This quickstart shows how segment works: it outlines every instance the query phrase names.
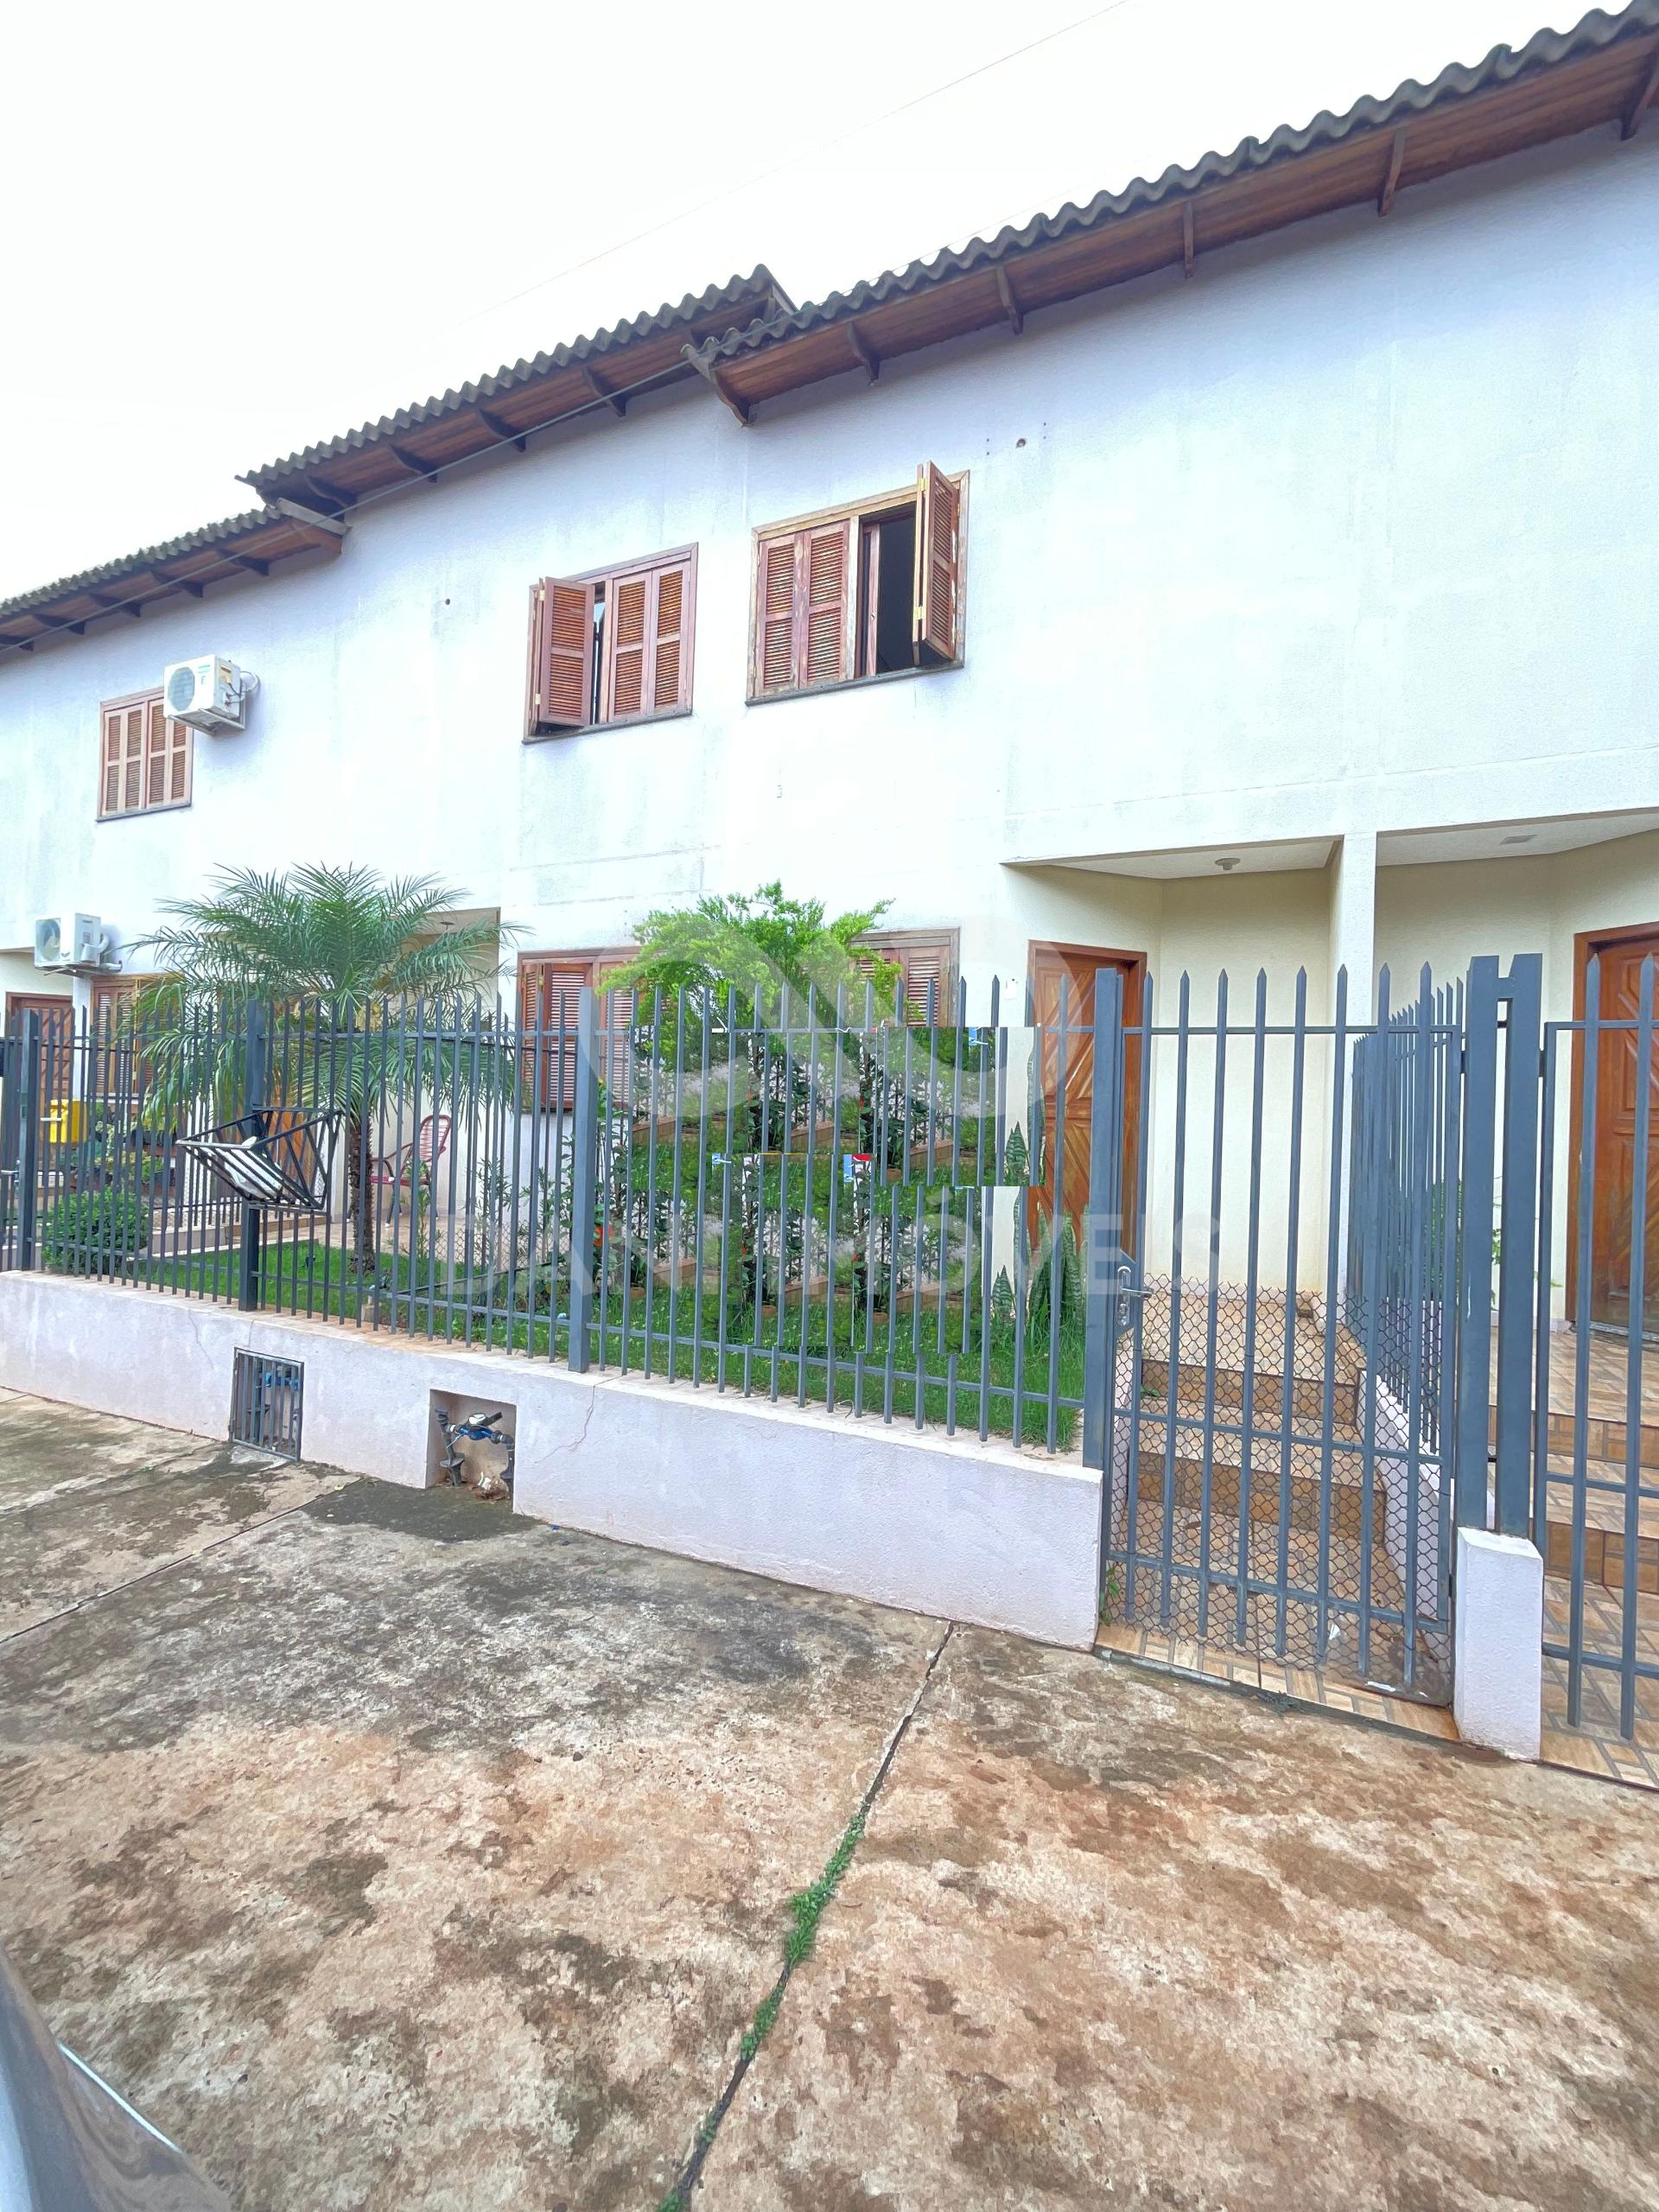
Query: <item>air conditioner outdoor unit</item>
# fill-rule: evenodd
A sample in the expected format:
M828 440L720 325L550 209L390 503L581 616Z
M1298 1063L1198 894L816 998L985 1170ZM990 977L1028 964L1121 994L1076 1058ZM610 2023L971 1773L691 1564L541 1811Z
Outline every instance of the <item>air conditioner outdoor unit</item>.
M164 671L163 690L166 710L169 716L207 732L239 731L245 728L247 703L257 689L258 679L226 659L209 655L172 664Z
M99 917L77 913L71 919L67 948L63 919L58 916L37 918L34 931L34 962L36 968L90 971L113 969L117 964L110 935Z

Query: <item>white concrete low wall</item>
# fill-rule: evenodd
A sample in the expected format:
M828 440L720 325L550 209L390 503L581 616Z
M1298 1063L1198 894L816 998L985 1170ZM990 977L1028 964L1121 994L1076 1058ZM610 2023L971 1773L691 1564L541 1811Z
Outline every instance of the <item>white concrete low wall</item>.
M425 1484L432 1390L516 1408L518 1510L551 1522L821 1588L1082 1648L1092 1643L1097 1611L1100 1480L1077 1466L862 1420L610 1375L581 1377L548 1362L362 1334L334 1324L257 1317L180 1298L35 1274L0 1274L0 1385L210 1437L227 1433L233 1350L243 1347L305 1363L303 1448L306 1459L416 1487Z

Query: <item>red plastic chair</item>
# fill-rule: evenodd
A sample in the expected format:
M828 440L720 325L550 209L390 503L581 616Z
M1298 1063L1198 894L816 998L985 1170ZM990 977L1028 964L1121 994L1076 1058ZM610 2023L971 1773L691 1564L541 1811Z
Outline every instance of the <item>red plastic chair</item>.
M422 1117L416 1139L374 1160L368 1179L371 1186L391 1187L410 1182L418 1170L434 1170L448 1145L452 1126L451 1116L442 1114Z

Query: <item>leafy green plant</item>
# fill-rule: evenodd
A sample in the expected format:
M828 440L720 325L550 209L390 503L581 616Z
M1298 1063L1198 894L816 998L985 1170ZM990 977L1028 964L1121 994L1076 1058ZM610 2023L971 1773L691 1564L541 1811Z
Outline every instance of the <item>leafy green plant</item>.
M1079 1251L1074 1230L1069 1219L1062 1223L1057 1244L1052 1230L1033 1258L1027 1300L1027 1326L1033 1336L1046 1338L1049 1330L1058 1274L1059 1315L1062 1330L1081 1327L1084 1319L1084 1295Z
M138 991L132 1011L150 1068L148 1115L167 1123L195 1109L233 1111L243 1048L242 1015L258 1004L283 1020L289 1093L273 1103L342 1112L348 1212L357 1224L358 1268L365 1279L374 1272L372 1209L362 1202L363 1128L378 1096L406 1090L417 1064L430 1096L460 1048L411 1042L397 1022L395 1006L423 999L454 1004L493 977L505 931L498 923L467 921L459 892L429 875L385 878L367 867L311 864L279 875L246 868L221 870L207 897L163 903L168 920L142 944L161 972Z
M39 1228L40 1251L43 1265L50 1271L79 1274L115 1272L148 1245L150 1230L149 1209L144 1202L129 1192L93 1189L67 1193L52 1201L41 1213Z

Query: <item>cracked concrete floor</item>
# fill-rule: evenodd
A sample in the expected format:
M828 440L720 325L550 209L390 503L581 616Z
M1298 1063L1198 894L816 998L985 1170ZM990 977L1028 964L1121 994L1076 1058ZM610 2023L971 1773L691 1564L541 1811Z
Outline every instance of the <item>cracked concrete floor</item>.
M1659 1832L1653 1800L1569 1774L1519 1768L979 1631L942 1624L545 1529L463 1499L252 1463L211 1445L0 1397L0 1935L57 2031L193 2151L244 2211L657 2208L674 2188L779 1967L787 1897L820 1872L921 1690L844 1881L710 2145L690 2202L717 2208L1042 2208L1141 2201L1191 2209L1651 2205L1659 2129Z

